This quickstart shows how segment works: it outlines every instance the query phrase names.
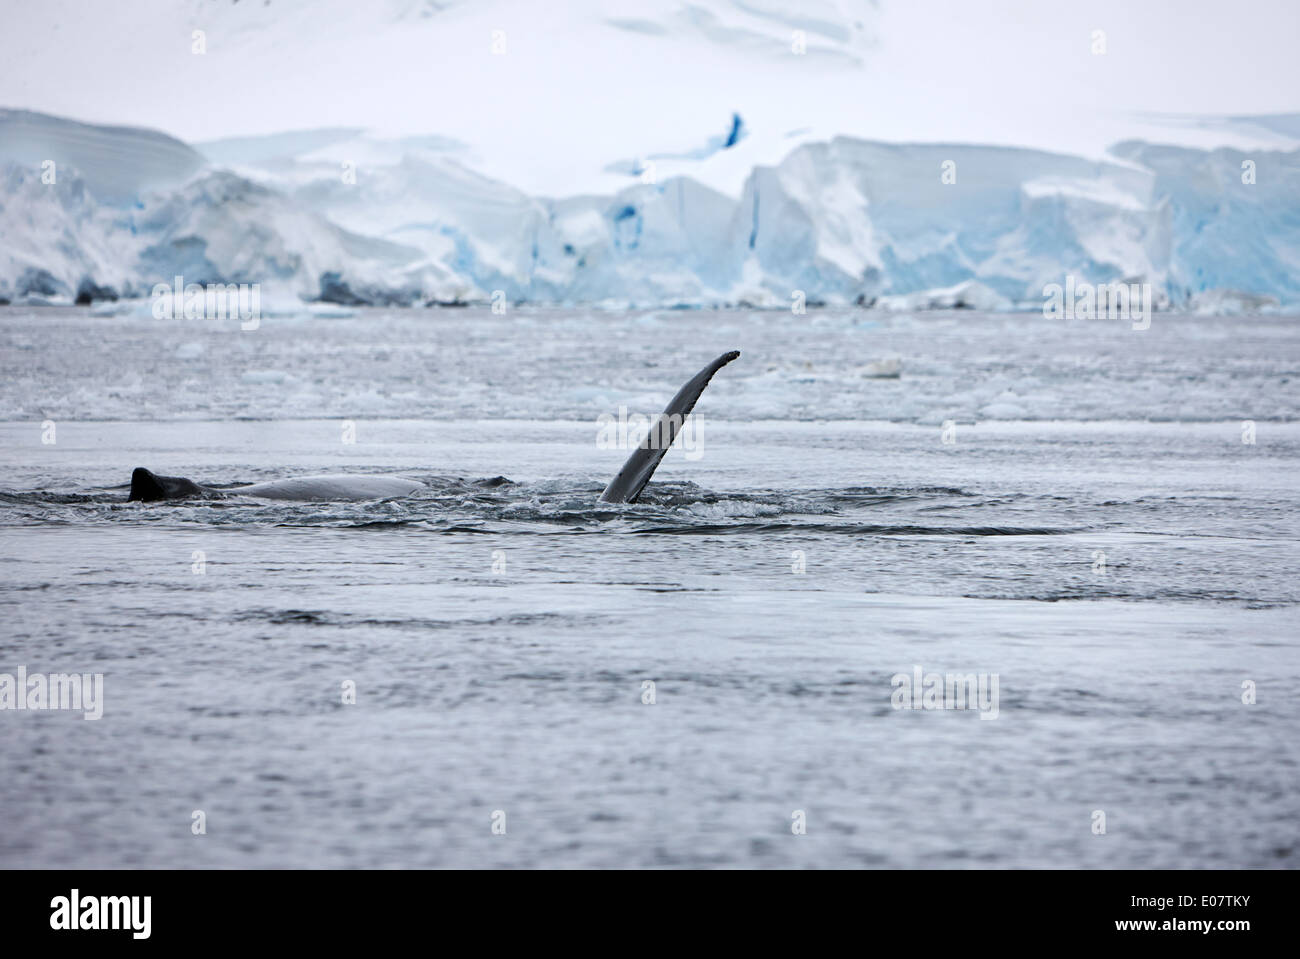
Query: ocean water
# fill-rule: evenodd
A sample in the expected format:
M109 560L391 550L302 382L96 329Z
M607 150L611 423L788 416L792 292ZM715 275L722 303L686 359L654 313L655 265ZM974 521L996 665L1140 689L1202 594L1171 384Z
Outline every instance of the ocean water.
M159 321L129 304L120 311L0 308L0 673L102 673L102 719L69 710L0 710L0 865L7 867L1296 867L1300 744L1300 317L1154 317L1146 332L1121 321L1050 321L1035 315L815 313L422 310L265 317L257 331L215 321ZM655 412L706 361L732 347L743 352L704 392L692 448L671 450L639 505L597 504L596 497L628 452L598 444L598 416ZM411 499L362 503L272 503L240 497L128 505L124 485L136 465L214 486L319 472L396 473L429 484ZM995 709L895 709L896 678L915 671L996 678ZM872 362L900 359L898 379L871 378Z

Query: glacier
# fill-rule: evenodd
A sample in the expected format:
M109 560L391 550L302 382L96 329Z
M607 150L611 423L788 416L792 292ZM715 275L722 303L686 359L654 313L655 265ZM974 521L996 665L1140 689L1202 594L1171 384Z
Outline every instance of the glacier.
M0 300L46 304L146 297L154 285L180 275L199 283L259 283L271 300L346 306L511 303L661 307L871 305L893 310L960 308L990 310L1041 307L1044 287L1069 275L1090 283L1151 283L1159 306L1210 311L1266 309L1300 303L1300 150L1178 147L1132 140L1114 144L1103 158L1011 146L883 143L845 136L795 145L775 164L756 164L733 193L684 173L656 182L632 169L614 191L556 197L531 194L476 170L459 142L442 136L379 140L351 128L193 145L156 131L92 125L26 111L0 110ZM733 137L743 131L737 115L729 121Z

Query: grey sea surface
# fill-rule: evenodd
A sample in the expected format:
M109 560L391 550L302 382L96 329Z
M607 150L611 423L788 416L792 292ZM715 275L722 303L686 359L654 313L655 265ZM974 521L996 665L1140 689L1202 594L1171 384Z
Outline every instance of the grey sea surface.
M153 320L146 304L104 310L0 307L0 674L102 673L102 719L71 710L0 710L0 867L1296 867L1300 744L1300 318L1155 316L1145 332L1117 320L1061 321L1030 315L541 310L359 310L346 315L268 316L251 332L234 322ZM705 362L733 347L743 352L703 393L692 449L672 449L638 505L595 502L629 452L598 441L600 416L655 412ZM415 497L378 503L285 503L239 497L128 505L125 485L136 465L216 486L313 473L393 473L427 483ZM897 709L895 677L973 673L997 681L997 709ZM891 358L902 365L898 378L875 377Z

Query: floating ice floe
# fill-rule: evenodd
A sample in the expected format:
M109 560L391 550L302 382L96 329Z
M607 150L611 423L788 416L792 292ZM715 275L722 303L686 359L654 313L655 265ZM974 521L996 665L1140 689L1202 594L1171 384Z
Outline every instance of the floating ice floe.
M902 368L902 360L895 357L871 361L864 366L861 374L864 378L885 379L900 379Z

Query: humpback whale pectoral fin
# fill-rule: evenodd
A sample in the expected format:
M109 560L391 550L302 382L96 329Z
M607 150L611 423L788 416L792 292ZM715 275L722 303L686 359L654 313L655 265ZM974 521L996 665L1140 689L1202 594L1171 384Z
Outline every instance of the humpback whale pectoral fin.
M633 452L620 471L610 482L599 498L601 502L623 503L635 503L682 427L702 393L716 372L740 356L739 351L731 351L720 356L699 372L681 388L655 422L638 448Z
M187 478L160 476L143 467L137 467L132 473L130 490L128 501L154 502L163 500L183 498L202 494L203 489Z

